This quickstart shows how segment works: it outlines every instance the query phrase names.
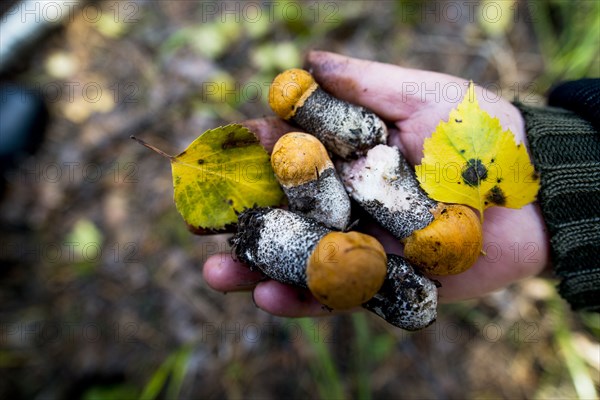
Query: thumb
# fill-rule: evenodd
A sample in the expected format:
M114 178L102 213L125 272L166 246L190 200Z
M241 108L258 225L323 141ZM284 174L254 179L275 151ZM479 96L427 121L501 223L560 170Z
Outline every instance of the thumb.
M440 73L413 69L371 61L352 58L333 53L320 51L310 51L306 59L306 67L325 90L337 97L355 104L361 105L390 121L402 121L432 102L440 102L440 94L443 88L457 92L456 101L460 100L466 88L466 81L452 76ZM449 89L449 85L456 86Z

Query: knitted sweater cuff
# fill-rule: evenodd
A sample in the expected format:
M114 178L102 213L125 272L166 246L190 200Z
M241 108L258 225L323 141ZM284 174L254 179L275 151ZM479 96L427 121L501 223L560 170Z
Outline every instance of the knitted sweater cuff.
M590 123L569 111L557 108L535 108L516 103L525 120L525 126L534 164L540 175L541 185L538 199L550 236L555 273L560 277L559 292L571 305L574 310L600 311L600 135Z

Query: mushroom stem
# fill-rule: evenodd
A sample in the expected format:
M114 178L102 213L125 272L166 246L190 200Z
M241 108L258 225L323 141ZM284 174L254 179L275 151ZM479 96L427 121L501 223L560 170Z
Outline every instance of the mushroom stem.
M331 230L311 219L306 218L282 209L262 208L253 208L240 213L238 220L238 231L231 239L232 246L239 260L247 264L252 268L257 268L270 278L280 282L302 287L308 287L306 281L306 264L316 245Z
M391 324L400 328L412 331L422 329L433 323L437 316L437 287L433 282L415 271L413 267L403 258L397 255L388 255L387 274L384 283L378 293L370 300L365 303L363 307L373 312Z

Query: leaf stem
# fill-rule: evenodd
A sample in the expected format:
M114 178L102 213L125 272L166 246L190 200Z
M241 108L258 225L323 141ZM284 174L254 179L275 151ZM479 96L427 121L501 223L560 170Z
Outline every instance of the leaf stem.
M175 157L166 153L158 148L148 143L143 140L132 135L129 137L145 147L155 152L160 155L169 159L174 162L175 158Z

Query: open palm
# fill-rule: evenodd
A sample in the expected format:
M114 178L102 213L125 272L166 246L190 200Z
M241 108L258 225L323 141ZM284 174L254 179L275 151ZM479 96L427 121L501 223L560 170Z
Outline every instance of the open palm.
M431 135L441 120L446 120L451 109L457 106L467 89L469 83L463 79L439 73L404 68L392 65L350 58L327 52L310 52L307 59L307 67L325 90L337 97L369 108L391 125L389 144L399 147L409 162L413 165L421 161L424 140ZM483 254L470 270L458 275L435 278L442 284L439 290L440 301L445 302L478 297L525 277L539 273L548 263L548 240L544 224L537 204L531 204L517 210L494 207L485 211ZM247 266L233 260L229 254L220 254L209 257L204 266L204 277L210 286L220 291L252 290L255 303L261 308L274 314L288 316L316 315L328 313L307 291L266 279L257 271L250 271ZM480 107L494 117L498 118L503 127L512 131L520 142L526 142L523 120L517 108L494 93L475 87ZM292 129L281 121L269 119L250 122L269 150L277 137ZM390 253L400 253L401 249L397 241L381 229L375 228L368 233L377 236Z

